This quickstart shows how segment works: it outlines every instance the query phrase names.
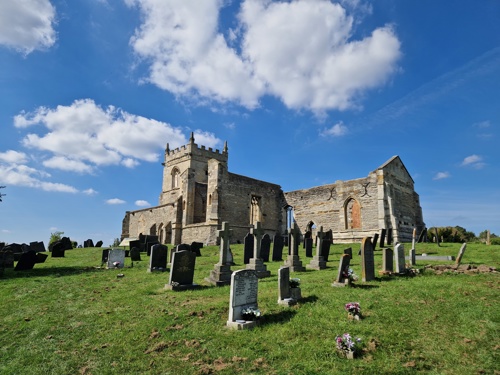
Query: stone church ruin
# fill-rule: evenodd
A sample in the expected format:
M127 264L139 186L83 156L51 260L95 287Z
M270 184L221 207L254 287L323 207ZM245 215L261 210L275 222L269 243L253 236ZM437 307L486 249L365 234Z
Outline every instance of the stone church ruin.
M371 236L383 229L391 230L394 241L407 242L412 240L413 227L419 232L425 228L418 194L414 191L414 182L399 156L393 157L363 178L329 184L285 193L279 185L232 173L228 169L228 148L226 142L222 151L197 145L192 133L188 144L173 150L166 146L163 167L163 181L158 206L126 212L122 225L122 239L147 235L157 236L160 243L178 244L199 241L208 245L217 243L218 233L223 221L231 223L232 233L231 242L241 241L256 223L260 222L264 232L273 235L277 233L286 234L294 220L302 234L309 232L314 233L321 225L325 231L331 230L335 242L340 243L360 242L363 237Z

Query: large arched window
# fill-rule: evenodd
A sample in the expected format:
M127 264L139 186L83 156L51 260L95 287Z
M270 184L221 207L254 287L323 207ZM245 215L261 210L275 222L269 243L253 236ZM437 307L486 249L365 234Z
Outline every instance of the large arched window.
M359 202L353 198L349 198L346 202L344 206L345 229L361 229L361 208Z
M171 187L172 189L177 188L179 187L179 183L180 173L179 169L175 168L173 168L171 173L172 179L172 183Z

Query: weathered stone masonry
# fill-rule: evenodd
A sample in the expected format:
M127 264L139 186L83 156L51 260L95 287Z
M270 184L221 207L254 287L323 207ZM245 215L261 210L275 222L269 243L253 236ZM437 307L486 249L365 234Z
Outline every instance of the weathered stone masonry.
M158 235L161 243L188 243L194 241L201 241L207 244L214 244L217 240L217 231L223 221L229 222L233 231L232 242L242 241L252 225L260 221L265 232L271 235L286 232L289 209L303 234L322 225L324 230L332 230L335 242L355 242L384 228L392 228L395 241L411 241L412 231L415 226L419 232L424 226L418 194L414 192L414 182L399 157L395 156L364 178L346 181L337 181L332 184L284 193L279 185L277 185L228 172L228 151L226 143L222 152L197 146L192 135L188 144L172 151L166 144L162 189L158 206L140 210L127 212L122 224L122 237L137 237L142 234Z

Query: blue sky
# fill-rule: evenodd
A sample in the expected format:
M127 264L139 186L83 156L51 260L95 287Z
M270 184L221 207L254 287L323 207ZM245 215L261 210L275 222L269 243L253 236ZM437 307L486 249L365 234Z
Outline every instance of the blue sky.
M192 131L197 143L220 149L228 142L230 171L281 185L285 192L365 176L396 154L400 156L414 180L427 226L461 226L478 234L486 228L500 236L500 2L496 0L416 1L382 0L367 3L361 0L330 1L204 0L22 0L0 3L0 184L4 202L0 203L0 242L48 241L51 232L61 231L79 243L88 238L109 244L121 234L121 224L125 211L157 205L161 187L163 152L167 141L171 148L186 144Z

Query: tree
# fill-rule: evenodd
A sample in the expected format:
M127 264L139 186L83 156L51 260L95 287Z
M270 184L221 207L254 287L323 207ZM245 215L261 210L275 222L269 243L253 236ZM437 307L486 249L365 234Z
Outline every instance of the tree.
M114 247L118 247L120 243L121 242L119 238L115 238L112 245L110 246Z
M0 202L2 202L2 197L6 195L7 194L4 194L0 193ZM7 186L0 186L0 189L2 189L6 187Z
M56 242L60 240L64 234L64 232L59 231L55 231L57 232L51 233L51 234L49 242L49 248L51 244Z

